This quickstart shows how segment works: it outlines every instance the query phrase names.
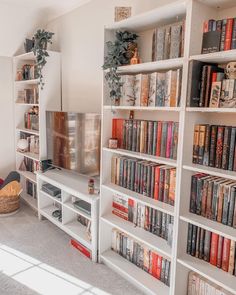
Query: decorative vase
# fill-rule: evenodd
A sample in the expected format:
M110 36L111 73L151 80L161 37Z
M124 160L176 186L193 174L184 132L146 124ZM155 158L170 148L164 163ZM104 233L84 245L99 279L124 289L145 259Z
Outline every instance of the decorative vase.
M135 42L130 42L128 45L128 49L126 53L125 54L126 57L130 60L134 55L135 51L137 47L137 43Z

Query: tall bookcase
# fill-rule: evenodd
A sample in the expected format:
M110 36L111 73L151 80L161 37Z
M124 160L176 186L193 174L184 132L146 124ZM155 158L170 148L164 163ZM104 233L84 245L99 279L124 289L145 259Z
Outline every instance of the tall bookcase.
M191 108L187 107L187 92L189 61L194 60L219 63L225 63L236 60L236 50L201 55L203 21L210 19L221 19L236 16L236 6L235 1L188 0L186 1L177 1L173 3L117 23L105 27L105 41L113 40L116 30L125 30L137 32L139 36L138 45L142 63L137 65L129 65L119 68L119 73L141 73L158 71L170 69L182 68L182 80L181 103L179 107L141 107L113 106L111 111L108 92L104 78L102 113L103 118L102 129L102 157L101 184L99 249L100 253L100 260L122 275L147 294L176 295L187 295L188 273L192 270L236 295L236 278L206 262L186 254L188 223L192 223L205 229L236 241L236 230L203 217L189 213L191 177L194 173L206 173L210 175L222 177L232 180L236 180L236 173L219 169L192 164L193 133L195 124L212 124L236 126L236 109ZM134 110L135 119L179 121L178 153L176 161L123 150L113 150L108 148L108 139L112 137L112 118L123 118L128 119L130 110ZM175 207L159 202L111 183L111 157L116 154L173 166L177 168ZM135 228L133 224L119 218L112 214L112 202L113 194L119 194L135 200L150 207L174 216L173 244L171 248L160 238L139 228ZM159 253L171 261L171 276L170 287L168 287L119 255L111 250L112 228L120 230ZM184 18L186 19L184 56L181 58L151 62L151 55L152 33L154 28L164 24L169 24Z
M33 52L23 54L13 57L14 88L13 92L14 96L15 116L15 139L16 161L16 170L21 174L21 178L23 189L21 196L33 209L37 210L37 199L28 194L26 188L26 181L30 181L31 183L36 185L36 173L28 171L20 171L19 167L24 159L30 159L38 163L42 160L46 159L46 110L57 111L61 111L61 68L60 53L49 51L49 56L46 64L43 70L43 81L45 84L42 90L39 84L39 79L23 80L18 81L17 77L17 73L25 64L32 65L36 63L36 60ZM39 153L23 153L17 150L17 144L20 138L22 132L39 139ZM39 121L39 126L38 130L34 130L25 128L24 120L24 115L31 107L38 107ZM19 98L19 91L32 88L38 89L38 99L37 103L28 103Z

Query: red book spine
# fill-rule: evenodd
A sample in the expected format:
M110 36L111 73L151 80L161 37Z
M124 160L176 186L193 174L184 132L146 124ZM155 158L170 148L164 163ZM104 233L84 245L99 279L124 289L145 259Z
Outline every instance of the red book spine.
M118 147L121 148L122 146L123 130L123 125L124 119L116 119L116 118L112 120L112 138L116 138L118 141Z
M157 277L156 275L157 279L161 280L159 279L161 279L161 275L162 261L162 257L158 255L157 264Z
M231 48L232 39L233 23L233 18L228 18L230 19L227 19L226 29L225 42L224 46L224 50L230 50Z
M208 24L209 22L208 21L204 21L203 26L203 33L209 32L208 31L209 27Z
M74 247L87 257L90 258L91 258L91 254L89 250L81 244L80 243L76 241L71 239L71 245Z
M222 267L221 267L224 271L228 272L229 264L230 249L230 245L231 241L230 239L224 238L223 246L222 257Z
M116 210L112 210L112 213L117 216L127 221L128 221L128 217L129 216L125 215L125 213L120 212Z
M217 260L217 267L220 268L221 268L222 262L222 256L223 246L224 238L221 236L219 236L218 241L218 245Z
M173 128L172 124L173 126L172 122L168 122L168 125L167 138L166 154L166 158L170 158L171 151L172 135L172 128Z
M158 166L156 167L155 168L155 177L154 192L154 199L157 200L158 200L159 196L159 190L160 174L160 167Z
M214 233L212 233L211 242L210 259L210 263L215 266L217 265L217 261L218 245L219 235L218 235Z
M112 205L113 207L114 208L119 210L125 213L128 213L128 207L127 209L124 205L123 207L122 205L117 203L113 201Z
M156 156L160 156L161 150L161 144L162 128L162 122L158 122L157 135L156 151Z
M217 81L217 72L213 72L212 75L212 83Z
M152 267L151 265L152 269L152 276L157 277L157 265L158 255L156 253L152 252Z

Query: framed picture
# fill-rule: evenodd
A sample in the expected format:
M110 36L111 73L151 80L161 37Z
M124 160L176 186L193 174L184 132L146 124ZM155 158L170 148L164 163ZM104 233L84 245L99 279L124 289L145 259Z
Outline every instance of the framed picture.
M131 15L131 7L115 7L115 22L121 21L121 20L129 18Z

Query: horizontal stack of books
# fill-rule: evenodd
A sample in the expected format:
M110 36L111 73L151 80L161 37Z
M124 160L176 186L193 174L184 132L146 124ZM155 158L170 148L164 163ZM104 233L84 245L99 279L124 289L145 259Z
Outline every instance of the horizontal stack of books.
M236 83L235 79L227 79L223 68L218 66L217 64L210 64L199 61L193 60L190 63L189 75L188 92L188 106L193 107L228 108L236 108Z
M215 284L203 277L196 273L191 271L190 273L189 271L188 284L188 295L208 295L212 294L217 295L234 295Z
M149 74L127 75L122 75L121 80L123 84L122 89L122 94L121 105L126 106L141 106L148 107L146 106L155 107L155 106L162 107L176 107L180 105L181 91L182 69L178 69L176 70L171 70L164 72L156 72Z
M193 150L193 163L195 163L203 165L231 171L236 171L236 147L235 149L236 141L236 127L227 126L213 125L203 124L205 125L195 125L194 131Z
M166 214L154 209L139 203L136 201L127 197L122 196L118 195L114 195L112 204L113 208L112 213L116 215L125 220L132 222L134 225L143 229L166 240L168 245L172 246L173 232L173 228L174 220L173 216Z
M175 199L176 173L176 168L166 165L162 165L155 163L119 156L112 156L111 178L111 182L115 184L123 187L153 199L173 205L174 205Z
M166 158L175 159L177 158L178 136L178 130L179 122L163 121L132 120L118 119L114 118L112 121L112 137L118 139L118 147L123 149L132 151Z
M236 18L227 18L229 19L217 20L211 19L204 22L203 27L203 39L202 52L203 54L208 53L220 51L224 51L234 49L236 49Z
M189 223L188 228L187 249L187 253L195 257L203 260L213 265L218 267L232 275L236 275L235 268L235 241L229 239L196 226Z
M212 176L205 174L197 174L192 176L191 190L190 207L190 212L194 213L229 226L236 228L236 201L235 203L236 195L236 182L223 178Z
M137 241L126 234L116 229L112 229L112 250L122 256L129 261L145 271L162 282L168 286L170 285L170 272L171 262L155 252L145 245Z
M182 57L184 53L184 49L185 27L185 20L178 22L169 25L163 26L161 26L155 29L153 33L152 50L152 61L156 61L161 60L177 58Z
M39 129L39 112L38 107L34 107L32 108L31 108L25 113L24 118L24 127L27 129L35 130L38 131Z
M25 89L21 90L18 91L17 100L18 103L37 104L39 103L39 98L38 87L34 87L34 88Z

